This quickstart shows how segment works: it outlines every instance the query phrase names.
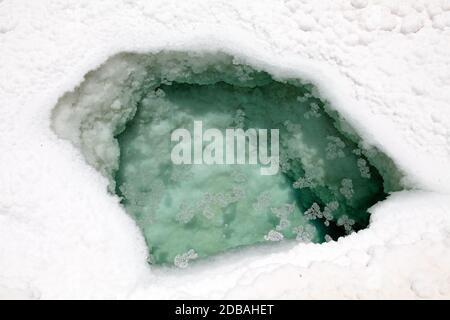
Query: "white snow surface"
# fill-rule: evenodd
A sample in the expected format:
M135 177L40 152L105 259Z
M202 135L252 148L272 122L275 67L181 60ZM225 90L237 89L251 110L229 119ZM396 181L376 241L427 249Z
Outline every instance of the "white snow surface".
M450 1L342 0L283 1L279 0L170 0L156 1L134 0L0 0L0 298L392 298L450 298ZM137 226L121 207L117 198L107 193L107 180L85 162L79 150L56 136L50 128L50 114L60 95L81 83L84 75L114 54L123 51L154 52L162 49L225 51L256 67L262 68L281 78L300 77L314 82L337 110L346 117L365 139L387 153L406 174L406 183L415 189L397 193L371 209L373 214L369 228L334 242L323 244L283 244L267 248L252 248L225 254L182 270L154 268L146 264L147 249Z

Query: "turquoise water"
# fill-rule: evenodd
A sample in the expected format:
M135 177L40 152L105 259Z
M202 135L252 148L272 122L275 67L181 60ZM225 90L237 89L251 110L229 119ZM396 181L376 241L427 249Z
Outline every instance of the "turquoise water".
M319 243L335 239L366 227L369 221L368 209L392 191L399 190L401 175L389 158L374 148L368 147L342 116L332 110L328 102L320 98L314 86L300 79L276 80L266 72L256 70L223 53L160 52L156 54L137 54L125 53L114 56L97 69L87 74L80 86L62 97L53 111L52 126L58 135L71 141L80 149L87 161L109 179L109 191L118 195L124 208L135 220L142 231L148 246L151 264L185 267L193 260L204 258L242 247L284 241L312 242ZM250 164L191 164L175 165L171 159L171 151L177 144L170 139L175 129L184 128L193 133L194 121L201 121L204 130L216 128L222 134L228 129L254 130L267 129L272 139L278 129L280 162L274 175L261 175L261 162ZM254 142L259 148L261 139Z
M312 95L308 86L296 86L280 83L267 78L256 85L243 87L219 81L211 84L174 83L160 86L144 95L138 106L137 113L118 138L121 153L119 170L116 175L116 193L123 197L123 203L129 213L134 216L143 231L151 252L151 261L158 264L173 263L184 266L190 258L205 257L239 247L284 239L296 239L300 241L322 242L368 226L369 217L367 208L385 197L382 177L363 155L355 142L349 140L336 129L333 120L323 111L323 102ZM202 120L204 128L268 128L280 130L280 171L274 176L261 176L258 165L173 165L170 158L171 147L170 133L177 128L187 128L191 133L194 120Z

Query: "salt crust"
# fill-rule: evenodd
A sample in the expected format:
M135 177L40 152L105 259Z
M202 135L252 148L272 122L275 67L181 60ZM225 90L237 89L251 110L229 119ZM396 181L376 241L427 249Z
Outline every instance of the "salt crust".
M3 0L0 6L0 164L0 297L45 298L428 298L450 298L450 107L450 6L448 1L323 1L233 0L155 1ZM162 49L224 51L255 67L265 69L280 78L299 77L312 81L339 112L346 117L366 141L387 153L408 176L404 182L417 190L400 192L374 207L370 228L328 244L288 245L271 249L250 249L228 254L181 271L154 269L147 266L145 244L134 222L124 213L116 198L106 193L107 180L86 164L78 150L50 130L50 112L60 96L80 83L86 73L119 51L154 52Z

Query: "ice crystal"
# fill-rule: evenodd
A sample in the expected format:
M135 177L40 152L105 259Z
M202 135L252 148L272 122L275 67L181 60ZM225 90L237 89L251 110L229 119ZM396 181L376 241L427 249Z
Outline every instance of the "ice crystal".
M264 239L267 241L273 241L275 242L283 240L284 238L283 234L275 230L270 230L267 235L264 236Z
M311 207L307 210L306 210L304 214L307 219L310 220L314 220L318 218L322 218L323 217L323 213L321 211L320 207L317 203L313 203Z
M348 215L344 215L340 217L339 217L337 221L337 225L339 226L343 226L345 230L347 233L351 233L352 232L352 228L355 223L355 221L347 216Z
M314 188L315 186L315 184L313 178L309 175L308 175L299 178L292 184L293 188L297 189L310 188Z
M314 229L311 225L308 225L304 226L298 226L294 228L293 227L293 231L296 235L296 240L299 241L307 243L311 242L313 238L314 233Z
M290 225L289 218L288 220L289 216L290 215L294 212L295 208L295 204L293 203L291 204L284 204L283 206L275 208L271 208L272 213L277 217L280 219L279 223L276 227L276 230L280 231L286 228Z
M338 158L344 158L345 156L345 152L344 154L343 148L345 148L345 143L338 137L332 136L328 136L327 139L329 141L326 148L326 155L327 159L332 160Z
M328 203L327 203L324 209L322 214L326 221L324 222L325 226L329 226L329 221L333 220L334 216L333 217L333 212L337 210L339 206L339 203L336 201L332 201Z
M195 212L195 209L191 207L190 207L185 203L184 203L180 206L180 210L177 216L176 217L176 221L178 221L180 223L185 224L190 222L194 216Z
M361 176L361 177L369 179L371 178L370 172L370 168L368 167L367 162L365 159L361 158L360 157L357 161L357 165L359 169Z
M354 193L352 180L347 178L346 178L341 181L341 187L339 190L342 195L348 200L352 198Z
M188 267L189 261L198 258L198 254L192 249L191 249L186 252L182 254L176 255L174 259L174 265L179 268L184 268Z

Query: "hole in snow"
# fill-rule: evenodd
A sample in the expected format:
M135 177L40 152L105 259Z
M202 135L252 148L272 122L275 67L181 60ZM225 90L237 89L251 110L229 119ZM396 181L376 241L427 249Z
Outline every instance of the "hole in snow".
M369 220L368 208L386 197L387 193L399 189L400 175L390 160L374 148L363 147L362 141L346 122L321 99L312 85L299 79L277 80L267 73L239 63L231 56L221 53L202 53L163 52L156 54L139 54L125 53L114 56L97 69L87 74L84 81L73 91L65 94L54 109L52 120L53 129L59 136L69 140L79 148L88 162L109 179L111 192L119 196L126 211L136 220L146 239L153 264L173 264L184 268L191 260L209 256L243 246L287 240L318 243L331 240L367 227ZM194 121L201 121L203 133L208 129L215 128L222 132L229 128L246 130L277 129L279 133L279 163L276 174L261 175L261 163L241 165L174 164L170 156L174 145L170 134L179 127L194 132ZM208 143L201 141L203 153Z

